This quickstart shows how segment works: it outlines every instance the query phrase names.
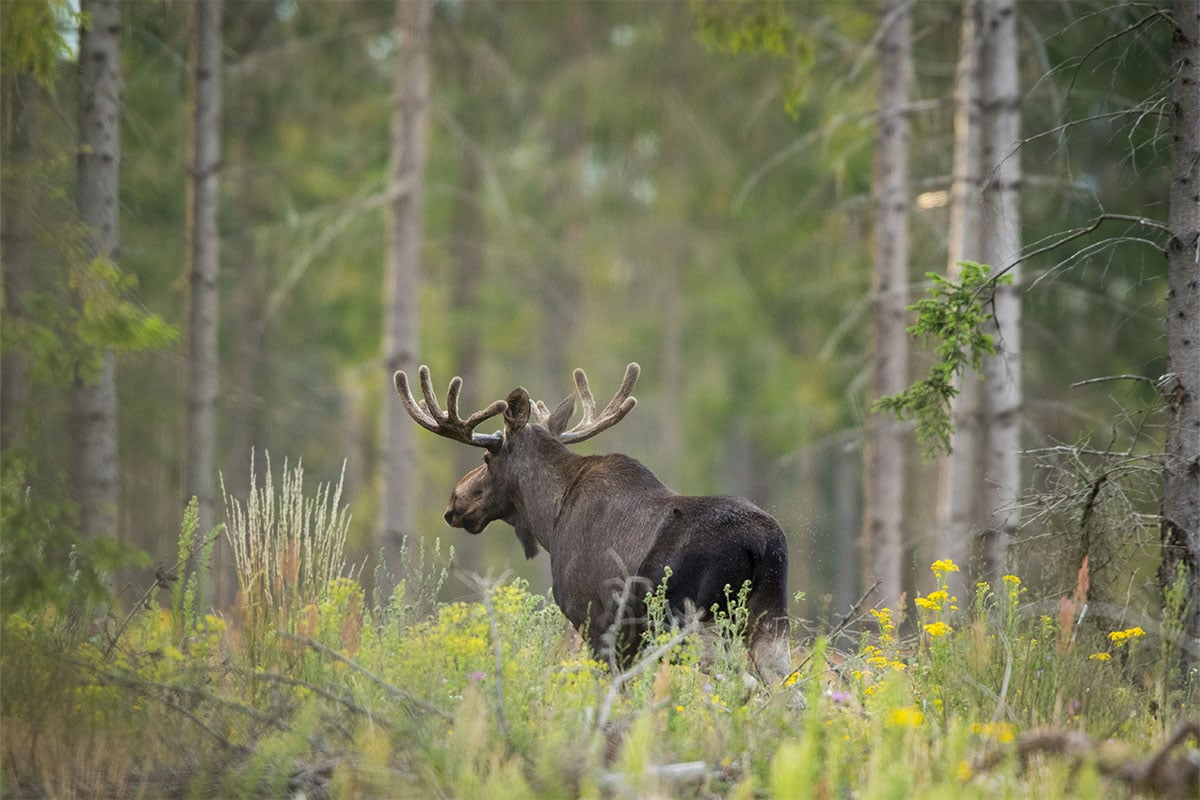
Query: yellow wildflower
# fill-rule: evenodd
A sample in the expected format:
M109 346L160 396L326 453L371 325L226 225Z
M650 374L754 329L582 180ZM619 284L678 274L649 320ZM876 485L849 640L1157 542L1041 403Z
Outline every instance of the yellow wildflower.
M939 576L953 572L959 572L959 566L949 559L940 559L933 562L931 569L935 574Z
M969 764L966 760L962 760L957 763L956 773L959 780L963 782L969 781L973 776L973 772Z
M928 597L917 596L914 600L914 603L920 608L925 610L936 611L940 610L941 607L939 603Z
M1140 626L1136 626L1120 631L1113 631L1108 634L1108 638L1115 644L1119 645L1128 640L1142 637L1146 635L1144 630Z
M910 706L894 709L889 713L885 720L886 726L896 728L915 728L920 726L924 721L924 714L915 706Z
M1002 580L1006 583L1013 587L1020 586L1022 582L1020 578L1015 575L1009 574L1004 576L1003 576Z
M1012 742L1015 738L1015 730L1014 726L1006 722L1001 721L993 723L975 723L972 727L973 733L979 734L999 743L1004 744Z
M939 621L924 625L924 631L930 636L935 638L947 635L953 632L953 628L943 621Z
M1106 652L1097 652L1089 655L1089 660L1103 662L1111 660L1111 655Z

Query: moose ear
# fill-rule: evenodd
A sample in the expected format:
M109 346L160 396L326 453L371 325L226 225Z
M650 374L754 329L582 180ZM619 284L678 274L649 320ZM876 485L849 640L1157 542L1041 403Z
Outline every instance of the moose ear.
M528 393L524 388L518 387L512 391L506 399L507 407L504 413L505 431L507 435L515 434L525 426L531 413L531 401Z
M574 411L574 406L575 400L574 395L570 395L561 402L550 415L546 422L546 426L549 431L556 436L562 434L566 429L570 419Z

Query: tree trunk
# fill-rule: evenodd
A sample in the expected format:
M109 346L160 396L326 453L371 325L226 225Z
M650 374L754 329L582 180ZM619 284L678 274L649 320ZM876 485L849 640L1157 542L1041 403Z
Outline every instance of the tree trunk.
M950 193L947 276L958 281L961 261L980 259L979 200L981 133L980 85L981 75L979 7L976 0L965 0L963 11L959 56L956 70L953 160ZM972 531L979 517L982 470L980 464L980 387L975 375L964 375L959 382L959 393L951 403L950 412L953 424L951 451L940 464L936 514L937 528L941 537L939 558L947 558L966 568L969 558ZM965 584L961 573L955 583Z
M396 67L395 102L389 175L390 215L387 246L386 330L383 353L387 373L384 424L384 483L382 499L382 547L390 581L402 578L400 558L404 537L414 533L416 486L415 427L407 416L390 379L395 370L415 371L418 334L418 300L422 227L423 189L430 84L427 47L432 0L397 0L397 21L400 43Z
M588 140L587 83L577 77L572 88L571 112L561 120L554 142L555 152L562 160L557 183L553 191L552 201L561 217L561 249L551 266L544 287L546 366L550 385L556 386L569 377L575 365L569 362L584 304L583 294L587 221L586 200L582 184ZM587 61L590 48L591 4L582 2L567 4L566 36L573 70Z
M984 437L986 443L982 540L979 544L980 576L997 586L1005 571L1005 555L1019 522L1015 504L1020 490L1020 434L1022 394L1021 365L1021 314L1019 257L1021 247L1019 192L1022 179L1020 157L1020 102L1016 5L1014 0L983 0L983 40L982 100L984 112L982 154L985 178L982 193L981 227L983 260L996 271L1007 267L1013 283L994 287L992 328L997 353L985 359L982 413Z
M1158 579L1164 590L1182 577L1186 584L1186 610L1182 625L1186 645L1182 648L1185 670L1200 663L1200 5L1193 0L1174 0L1175 30L1172 47L1172 140L1170 148L1171 182L1168 216L1169 237L1166 250L1168 274L1167 335L1167 373L1159 384L1166 398L1167 422L1161 533L1163 553Z
M193 495L198 500L199 530L204 534L213 527L215 515L215 445L217 432L219 299L219 235L218 223L221 123L221 32L222 0L196 0L191 7L191 76L192 112L191 149L187 187L187 252L190 292L188 314L189 359L186 386L187 407L186 436L182 469L185 504Z
M118 58L120 15L116 0L83 0L82 9L92 23L80 33L79 65L81 86L79 99L78 210L84 232L86 262L98 259L117 260L119 246L118 223L120 75ZM89 538L117 534L118 460L116 370L112 349L107 349L100 355L98 369L83 368L75 375L74 398L76 447L75 482L79 496L82 533Z
M483 334L478 323L476 313L484 267L483 260L484 221L481 195L482 169L475 147L465 144L459 148L460 177L453 207L451 225L451 249L454 265L454 282L451 293L451 312L455 320L452 332L454 373L462 377L468 393L483 391L479 381ZM480 572L483 562L483 553L488 537L465 536L455 539L456 564L465 571ZM453 450L456 475L462 475L479 464L480 454L476 448L460 447ZM459 65L463 91L469 96L479 97L474 86L474 68L465 52L460 51Z
M873 305L871 391L874 398L901 392L906 386L907 362L906 308L907 302L909 243L908 220L908 120L911 20L908 0L891 0L882 7L882 34L879 41L878 127L874 179L876 217L872 301ZM868 416L864 453L865 475L863 542L864 585L880 581L871 603L894 607L902 593L904 539L903 532L904 454L902 426L892 415L880 413Z

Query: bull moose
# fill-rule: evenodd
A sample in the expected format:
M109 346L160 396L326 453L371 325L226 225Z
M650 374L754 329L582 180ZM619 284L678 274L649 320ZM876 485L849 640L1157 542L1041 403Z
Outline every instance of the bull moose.
M573 626L584 628L594 652L622 664L628 661L645 626L643 597L667 575L666 600L673 613L693 609L706 616L749 580L747 633L753 662L764 675L786 674L788 667L786 596L787 539L776 519L741 497L685 496L670 490L636 459L620 454L581 456L567 449L619 423L637 403L631 394L641 368L632 362L616 395L598 414L585 372L575 369L574 378L583 413L581 421L567 429L576 404L572 394L552 411L521 387L463 420L458 410L462 379L450 380L445 410L438 404L426 365L418 369L423 402L415 400L405 371L395 372L394 383L408 414L422 427L438 435L485 450L482 464L461 477L454 489L445 515L448 524L478 535L494 519L510 523L530 559L542 548L549 553L554 599ZM503 414L503 429L487 435L474 431L485 420Z

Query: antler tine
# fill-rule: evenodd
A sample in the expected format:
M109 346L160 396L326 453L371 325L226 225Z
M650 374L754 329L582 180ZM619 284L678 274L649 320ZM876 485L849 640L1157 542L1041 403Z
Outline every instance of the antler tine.
M533 422L544 425L548 420L551 414L549 407L542 400L533 400L532 402L530 418Z
M428 366L421 365L418 371L425 407L433 418L440 419L447 416L438 403L432 384L431 375ZM451 379L448 395L453 395L456 399L455 379ZM461 386L461 378L455 377Z
M590 388L586 374L583 369L577 368L573 373L577 391L579 395L581 403L583 415L580 426L591 423L594 419L596 410L595 400Z
M595 410L595 401L590 389L586 375L582 369L575 370L574 377L583 408L584 414L580 422L570 430L560 434L559 439L565 444L581 442L613 426L622 420L636 405L636 398L630 396L640 374L640 367L635 361L627 366L622 384L612 399L597 416Z
M487 435L474 433L473 429L485 420L507 410L507 402L498 400L464 420L459 414L459 400L462 384L462 377L455 376L450 382L447 394L447 409L443 410L436 399L428 367L422 364L417 372L424 400L418 403L412 392L406 372L397 371L394 376L394 382L407 412L420 425L435 434L474 446L489 447L499 442L502 435L498 433Z
M403 370L394 372L394 384L404 406L409 415L420 425L430 431L437 433L438 429L437 421L420 405L412 393L407 374Z

